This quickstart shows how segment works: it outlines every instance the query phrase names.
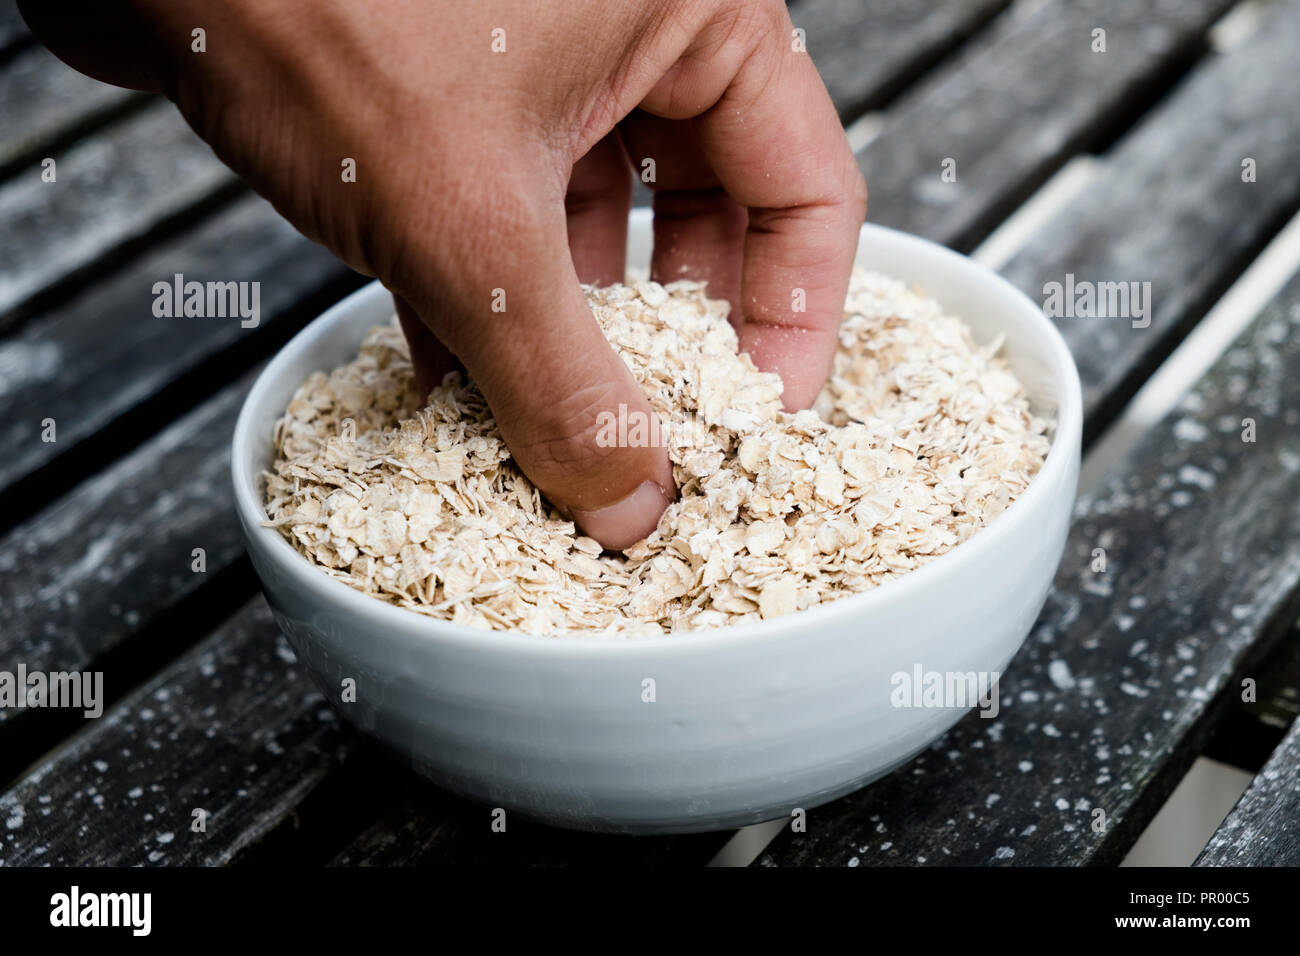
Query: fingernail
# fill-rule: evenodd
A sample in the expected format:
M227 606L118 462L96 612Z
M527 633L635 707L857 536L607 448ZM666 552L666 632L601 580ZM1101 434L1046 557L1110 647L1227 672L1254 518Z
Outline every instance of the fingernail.
M597 540L609 550L622 550L645 538L655 530L669 500L660 487L652 481L645 481L635 491L612 505L591 511L573 510L573 518L585 534Z

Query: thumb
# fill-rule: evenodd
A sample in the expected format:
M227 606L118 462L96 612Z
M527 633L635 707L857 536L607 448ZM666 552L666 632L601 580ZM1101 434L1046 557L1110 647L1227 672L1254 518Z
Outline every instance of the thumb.
M602 424L612 420L654 422L654 413L627 365L612 349L586 303L570 256L562 207L558 216L542 215L535 230L513 222L508 235L494 228L493 266L472 269L441 295L407 297L423 322L459 358L487 401L510 452L525 475L586 534L610 549L624 549L652 533L676 489L665 447L618 445L607 440ZM657 427L640 430L640 434L659 434Z

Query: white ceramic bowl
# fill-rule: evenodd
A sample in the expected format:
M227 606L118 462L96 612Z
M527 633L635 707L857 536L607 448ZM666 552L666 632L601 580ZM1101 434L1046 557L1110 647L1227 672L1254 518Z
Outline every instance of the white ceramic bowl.
M873 591L760 624L661 638L546 637L475 630L429 619L360 594L316 569L273 530L264 528L259 474L270 462L273 425L306 375L350 360L367 328L390 319L390 297L376 282L325 312L291 341L261 374L244 405L234 434L232 467L237 506L252 560L279 624L318 685L346 718L408 759L416 770L456 793L559 826L627 832L688 832L751 824L822 804L893 770L941 735L970 708L895 707L891 699L897 672L1001 673L1032 627L1062 554L1077 483L1081 437L1081 388L1067 346L1036 304L992 272L936 244L869 224L861 232L858 263L919 285L970 324L981 343L1005 332L1006 352L1039 411L1058 417L1053 448L1025 494L973 538L915 572ZM651 217L641 209L632 215L629 266L647 267ZM356 680L356 702L340 703L344 678ZM654 702L642 699L645 679L654 680Z

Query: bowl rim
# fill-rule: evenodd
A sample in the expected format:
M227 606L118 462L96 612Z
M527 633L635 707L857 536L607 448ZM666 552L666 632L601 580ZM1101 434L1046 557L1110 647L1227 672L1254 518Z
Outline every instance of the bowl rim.
M366 284L320 314L288 341L260 372L242 404L232 436L231 470L236 510L246 534L263 545L263 552L281 571L326 604L339 604L359 616L368 616L394 636L404 633L464 648L583 657L593 654L626 654L651 649L680 654L704 653L789 639L792 631L814 628L838 617L868 616L886 603L903 603L956 568L982 561L999 540L1014 534L1014 528L1038 510L1081 455L1082 393L1076 365L1062 334L1030 298L996 272L940 244L887 227L866 223L859 234L903 244L944 261L944 267L972 274L973 279L993 284L1020 302L1060 384L1056 394L1056 423L1048 456L1023 493L989 523L965 541L921 567L873 589L767 621L661 635L619 635L608 632L543 634L475 628L425 616L356 590L319 569L295 549L274 529L262 525L265 515L256 478L265 468L251 469L253 418L283 374L284 369L363 299L376 294L377 281Z

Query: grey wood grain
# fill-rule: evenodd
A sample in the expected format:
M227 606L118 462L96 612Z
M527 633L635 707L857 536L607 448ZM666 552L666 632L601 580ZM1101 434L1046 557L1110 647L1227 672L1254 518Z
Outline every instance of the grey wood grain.
M923 4L910 0L804 0L790 10L795 28L805 30L806 46L842 118L848 121L867 109L878 108L883 102L1009 5L1007 0L944 0Z
M1073 153L1088 149L1114 131L1128 112L1144 105L1198 48L1207 29L1233 4L1233 0L1052 0L1011 10L890 108L880 134L858 154L872 194L868 220L920 234L963 250L969 250ZM1092 53L1092 30L1106 29L1106 53ZM941 175L946 158L956 161L956 182L945 182Z
M251 380L245 378L177 421L111 467L89 479L52 506L12 529L0 542L0 669L12 672L20 662L30 671L93 670L107 653L140 633L243 555L229 476L229 447L236 414ZM11 742L36 732L35 723L59 717L53 710L0 708L0 739ZM195 548L203 548L206 571L193 571ZM191 640L202 635L207 621L190 621ZM127 688L114 685L107 690L116 697Z
M19 163L32 163L39 178L42 151L131 104L144 102L146 98L132 92L95 81L71 69L43 47L34 45L16 54L0 68L0 115L3 119L3 134L0 138L0 176L11 175Z
M1001 680L1001 714L991 721L972 714L905 768L850 797L809 813L807 834L782 833L761 858L762 864L1060 864L1117 863L1193 760L1219 713L1236 696L1275 636L1290 628L1300 602L1300 445L1300 279L1298 275L1173 411L1078 506L1063 561L1041 617ZM1254 442L1242 440L1247 419L1255 422ZM1105 571L1096 570L1097 549L1104 549Z
M251 194L205 220L195 229L153 249L103 281L86 286L74 299L31 320L16 334L0 343L0 497L55 463L71 457L107 429L215 363L212 378L220 380L228 353L242 346L255 355L270 349L289 331L362 281L323 248L303 238L264 201ZM178 272L191 281L259 282L260 315L257 327L243 328L240 318L157 318L152 311L154 282L171 282ZM42 422L49 417L57 423L57 442L41 441ZM0 514L27 505L28 494L8 496Z
M1297 721L1216 832L1195 862L1196 866L1300 866L1300 721Z
M7 225L0 235L0 330L25 314L33 297L84 279L89 272L133 252L159 228L174 223L237 188L238 180L190 130L171 104L162 102L72 147L56 159L56 182L42 182L40 167L0 185L0 221Z
M311 685L283 637L278 634L268 608L260 599L240 610L201 643L45 759L0 799L0 865L213 865L234 861L290 815L348 755L353 737ZM196 810L205 811L204 830L195 831Z
M1101 161L1094 181L1027 244L1002 273L1037 301L1044 301L1044 285L1074 276L1081 282L1150 283L1149 325L1122 317L1063 317L1056 320L1071 347L1083 380L1089 435L1103 427L1198 318L1211 306L1272 236L1300 207L1300 114L1294 109L1294 91L1277 79L1293 69L1300 40L1300 4L1279 4L1243 46L1205 61L1170 98L1150 114ZM1243 160L1255 160L1256 182L1243 182Z

